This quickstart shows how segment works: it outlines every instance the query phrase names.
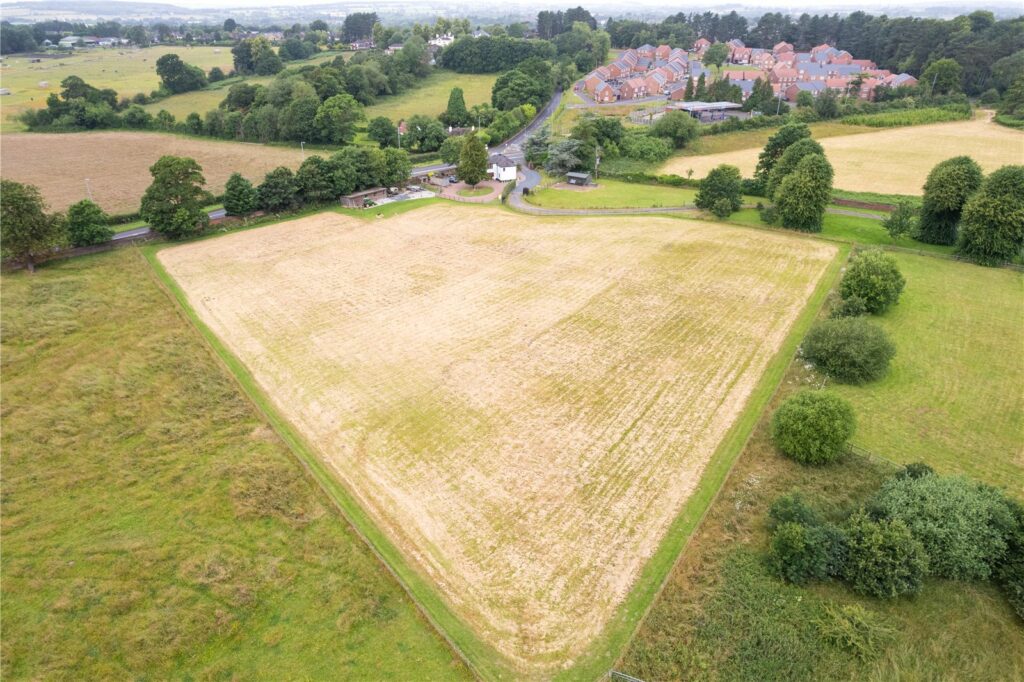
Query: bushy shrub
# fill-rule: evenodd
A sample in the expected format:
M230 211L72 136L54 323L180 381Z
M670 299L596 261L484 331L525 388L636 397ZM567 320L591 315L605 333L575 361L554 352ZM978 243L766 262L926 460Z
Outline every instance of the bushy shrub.
M824 546L813 537L813 528L796 523L788 522L779 526L773 535L771 541L769 558L772 566L782 578L789 582L800 585L815 580L821 580L827 577L827 559Z
M874 314L882 313L897 301L905 286L905 280L901 273L894 257L877 249L860 252L852 259L840 284L839 291L843 299L860 298L867 312Z
M1002 560L997 564L995 575L1011 605L1020 618L1024 621L1024 506L1012 500L1007 500L1013 517L1011 526L1006 533L1007 550Z
M251 183L238 172L231 174L226 184L223 201L226 212L230 215L245 215L255 210L257 206L257 192Z
M87 198L68 207L67 216L68 238L73 246L86 246L98 244L109 241L115 232L109 227L109 218L98 205Z
M864 299L857 295L853 295L848 298L841 298L838 303L832 309L829 316L833 318L856 317L868 314L867 305Z
M909 478L914 479L935 474L934 469L925 463L921 462L915 462L907 465L895 474L895 478Z
M632 133L624 136L619 146L621 153L628 158L651 162L660 162L668 158L672 153L672 145L667 139L640 133Z
M846 556L842 575L855 591L872 596L886 598L915 594L919 592L928 573L928 557L921 543L914 538L910 530L903 521L887 519L875 521L862 510L852 515L845 526L846 536Z
M822 372L843 383L860 384L879 378L887 371L889 363L896 353L895 348L883 330L861 317L824 320L815 324L805 338L802 347L803 356L815 364Z
M1001 493L996 489L961 476L950 477L927 475L915 478L908 477L892 478L885 482L872 501L871 508L875 514L906 524L916 540L922 544L930 559L931 573L945 578L964 580L986 580L991 577L995 566L1004 556L1007 550L1006 534L1014 522L1012 510Z
M846 543L844 534L841 530L831 525L808 525L792 522L779 524L772 537L769 554L769 562L782 578L794 584L804 584L816 580L823 580L842 572L846 556Z
M804 464L822 464L834 461L843 453L845 446L855 429L855 417L852 409L846 401L832 393L821 391L803 391L788 399L776 410L772 420L772 438L777 447L786 455Z
M795 523L808 526L820 525L823 519L814 508L810 506L798 491L781 496L775 500L770 508L768 516L768 524L771 529L786 523Z

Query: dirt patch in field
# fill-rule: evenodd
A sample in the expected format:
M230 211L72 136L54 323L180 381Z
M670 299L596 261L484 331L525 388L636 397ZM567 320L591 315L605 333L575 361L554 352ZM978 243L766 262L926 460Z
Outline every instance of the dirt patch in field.
M913 195L921 194L926 177L935 164L957 155L968 155L975 159L987 173L1007 164L1020 164L1024 158L1024 133L979 118L967 121L885 129L873 132L823 138L821 143L835 171L834 187L842 190ZM745 177L752 177L761 148L752 148L712 155L679 157L669 160L658 172L684 175L691 168L697 178L703 177L713 168L723 163L738 166Z
M94 200L110 213L128 213L138 210L142 195L153 179L147 169L163 155L187 156L196 159L203 169L208 190L219 195L232 172L240 172L256 184L261 181L266 172L281 165L296 169L302 161L300 150L254 144L196 139L162 133L97 132L93 133L56 134L30 133L4 134L0 140L0 174L5 178L38 186L53 210L63 210L71 204L88 197L90 188Z
M301 429L388 535L435 583L456 611L489 643L527 671L551 670L576 658L605 626L698 482L706 463L737 416L836 250L826 243L715 224L663 218L532 218L484 207L432 206L373 223L329 213L163 250L159 258L184 289L199 315L245 363L282 412Z

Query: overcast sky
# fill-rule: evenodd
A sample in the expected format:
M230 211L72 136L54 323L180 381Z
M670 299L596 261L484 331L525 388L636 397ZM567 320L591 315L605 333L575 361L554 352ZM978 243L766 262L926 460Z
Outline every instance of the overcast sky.
M645 8L665 7L666 13L737 9L741 7L768 7L793 13L812 12L852 11L859 9L884 8L893 14L913 8L936 7L956 7L975 6L980 9L995 4L1004 7L1015 3L1000 0L995 3L973 2L969 0L842 0L825 4L808 0L737 0L716 2L712 0L696 6L681 6L677 0L595 0L588 2L581 0L526 0L504 0L501 4L506 7L536 8L542 6L559 9L581 4L585 7L606 9L617 8L624 9L641 5ZM273 0L261 2L252 0L153 0L190 8L220 8L276 6L344 5L336 0ZM466 0L456 0L456 4L464 4ZM1018 4L1024 14L1024 4ZM113 3L127 0L109 0ZM0 0L0 9L4 3Z

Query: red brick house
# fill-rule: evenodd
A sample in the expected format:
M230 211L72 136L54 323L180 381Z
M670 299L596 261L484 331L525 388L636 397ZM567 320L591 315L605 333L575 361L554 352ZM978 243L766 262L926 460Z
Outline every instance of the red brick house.
M643 78L631 78L624 82L620 87L620 95L621 99L638 99L647 96L647 89Z

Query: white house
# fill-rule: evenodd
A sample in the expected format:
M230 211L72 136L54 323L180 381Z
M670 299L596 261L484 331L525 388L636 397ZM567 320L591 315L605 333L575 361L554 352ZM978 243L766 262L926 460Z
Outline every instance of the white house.
M428 45L444 48L454 43L456 38L450 33L433 37L428 43Z
M516 179L517 175L517 166L515 162L500 154L495 154L490 157L490 165L488 172L492 174L493 179L502 182L508 182Z

